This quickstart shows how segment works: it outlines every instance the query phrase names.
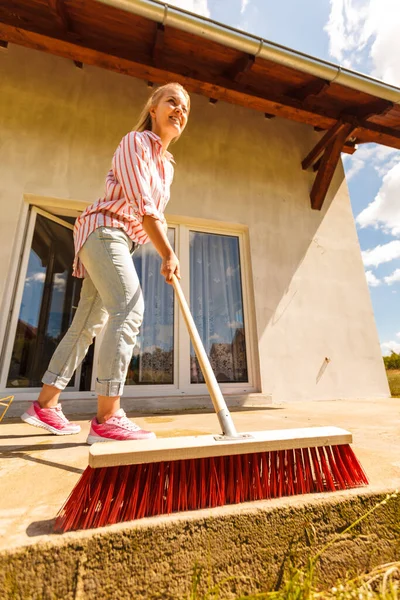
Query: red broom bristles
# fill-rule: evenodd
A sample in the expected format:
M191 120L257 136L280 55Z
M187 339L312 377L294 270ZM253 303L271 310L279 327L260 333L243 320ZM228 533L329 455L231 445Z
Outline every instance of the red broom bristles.
M361 466L349 445L276 451L211 458L204 458L94 469L90 467L86 469L56 518L55 530L62 531L85 529L152 516L177 512L306 493L342 490L367 484L368 480Z

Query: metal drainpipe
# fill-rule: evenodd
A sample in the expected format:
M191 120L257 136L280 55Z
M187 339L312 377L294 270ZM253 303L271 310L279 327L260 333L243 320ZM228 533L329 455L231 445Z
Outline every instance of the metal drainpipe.
M97 0L105 4L124 11L133 13L174 28L182 30L246 53L290 67L320 78L396 103L400 103L400 89L370 77L312 57L307 55L239 31L211 20L194 15L186 11L178 9L154 0Z

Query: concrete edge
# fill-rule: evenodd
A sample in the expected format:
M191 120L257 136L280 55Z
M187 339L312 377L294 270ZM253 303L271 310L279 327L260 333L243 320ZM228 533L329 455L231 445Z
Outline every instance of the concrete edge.
M324 574L319 583L322 588L332 585L338 578L362 573L380 564L400 559L400 494L375 509L350 532L335 538L347 527L380 503L390 491L374 491L367 488L359 493L351 492L293 497L141 520L134 523L116 525L102 530L71 533L52 537L43 542L0 553L0 589L2 599L27 598L99 599L103 598L148 600L154 598L166 600L186 599L192 590L193 578L198 579L198 590L202 595L214 585L219 585L223 599L233 600L236 596L279 588L291 565L300 566L326 544L335 541L322 555L320 563Z

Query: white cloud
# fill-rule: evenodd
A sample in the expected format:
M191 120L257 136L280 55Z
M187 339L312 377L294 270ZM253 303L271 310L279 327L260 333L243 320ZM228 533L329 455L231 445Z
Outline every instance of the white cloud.
M54 275L53 284L55 290L59 292L63 292L65 289L67 281L67 272L63 272L65 273L57 273Z
M368 270L365 272L367 283L370 287L376 287L381 284L381 281L375 276L371 270Z
M358 156L343 155L343 162L346 174L347 181L349 181L364 168L366 164L364 160Z
M395 240L385 244L376 246L374 248L363 251L362 254L363 261L365 266L372 266L377 267L381 264L389 262L395 259L400 258L400 241Z
M381 344L381 348L383 356L390 356L394 351L396 354L400 353L400 343L396 341L387 341L389 342L384 342Z
M245 11L249 3L249 0L241 0L241 13L242 15Z
M356 218L357 224L362 228L373 226L376 228L381 228L388 233L395 235L400 235L400 204L399 200L400 194L400 161L395 166L390 169L383 178L382 185L374 200L363 210L359 214Z
M400 162L400 151L396 149L385 146L379 145L374 145L373 147L375 151L373 155L373 165L380 177L384 177L390 170Z
M384 146L373 144L366 144L360 146L358 150L352 155L343 154L342 157L346 173L346 177L348 181L366 167L373 168L381 178L396 165L400 162L400 151L396 149Z
M210 12L208 6L208 0L168 0L168 4L188 11L208 18L210 17Z
M220 335L219 335L216 333L213 334L208 337L209 342L210 341L213 341L219 339L220 339Z
M390 285L392 284L400 281L400 269L396 269L391 275L384 277L384 281L388 284Z
M372 62L371 75L395 85L400 85L400 62L398 58L400 51L400 38L399 34L400 16L398 5L398 0L330 0L331 8L329 20L325 28L330 38L330 54L344 66L355 69L367 56Z
M26 284L29 284L33 282L38 282L42 283L44 282L46 277L46 273L44 272L37 272L26 278L25 281Z
M243 327L243 322L233 320L233 321L228 322L228 327L231 329L239 329Z

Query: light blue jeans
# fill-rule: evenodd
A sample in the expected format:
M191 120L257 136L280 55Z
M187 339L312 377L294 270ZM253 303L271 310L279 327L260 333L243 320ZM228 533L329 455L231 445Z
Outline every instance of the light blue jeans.
M141 323L143 319L144 305L142 292L131 254L134 244L121 228L98 227L87 239L80 251L79 256L88 274L84 279L79 302L75 315L70 327L58 346L43 377L42 382L60 389L64 389L78 366L85 356L94 337L105 327L104 337L99 352L97 376L95 390L98 395L109 396L122 396L125 379Z

